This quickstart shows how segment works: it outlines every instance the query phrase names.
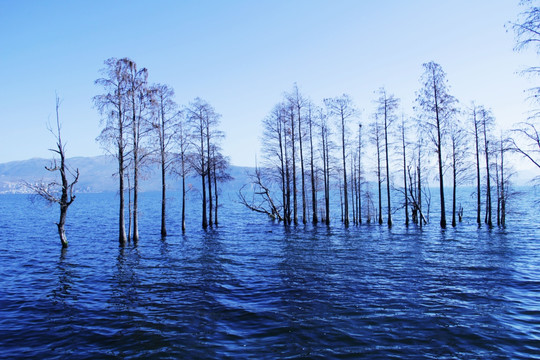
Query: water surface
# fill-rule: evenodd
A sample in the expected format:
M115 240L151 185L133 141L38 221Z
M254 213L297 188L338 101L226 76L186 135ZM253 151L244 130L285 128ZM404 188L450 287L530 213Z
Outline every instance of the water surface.
M205 232L199 229L197 204L191 203L187 233L179 232L179 205L174 193L170 200L169 236L162 240L159 234L159 194L147 193L142 195L140 243L122 248L117 243L115 194L80 194L68 214L69 248L62 252L55 228L57 209L30 203L25 195L0 195L0 358L56 359L113 358L258 358L491 359L540 358L540 233L533 208L509 215L507 229L476 228L472 212L457 229L440 230L435 222L422 230L412 226L405 229L397 213L393 229L372 224L344 229L336 218L332 227L310 225L287 229L224 199L219 228Z

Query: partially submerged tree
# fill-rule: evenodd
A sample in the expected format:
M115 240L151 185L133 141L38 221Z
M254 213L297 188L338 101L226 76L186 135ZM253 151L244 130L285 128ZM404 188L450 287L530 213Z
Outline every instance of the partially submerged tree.
M389 158L389 142L388 138L390 126L396 119L395 111L399 105L399 100L393 94L388 94L384 88L379 89L379 96L376 101L377 107L377 115L382 121L384 133L385 162L386 168L387 208L387 223L390 228L392 225L391 196L390 189L390 181Z
M335 117L341 140L342 163L343 187L343 198L344 209L343 220L346 227L349 225L348 196L348 186L346 165L347 149L347 138L348 124L352 117L356 116L356 110L351 99L348 95L344 94L341 96L324 100L326 106L330 114Z
M492 207L491 180L490 169L491 165L490 160L490 155L491 151L490 146L490 133L491 129L494 124L494 118L491 111L482 107L479 109L480 123L481 129L483 137L484 145L483 151L485 156L486 172L486 207L485 222L488 226L492 227Z
M475 140L475 156L476 174L477 184L476 188L477 202L477 223L479 227L481 224L481 184L480 161L480 119L478 115L478 110L475 104L473 102L471 110L471 116L474 128L473 133Z
M59 118L59 110L60 100L56 96L56 129L48 128L56 139L56 149L49 149L60 157L59 163L55 158L50 166L45 166L45 169L51 172L59 172L60 176L60 182L55 180L48 183L43 182L35 184L26 183L26 186L32 190L36 195L42 198L50 204L57 203L60 208L60 216L57 225L59 237L63 248L68 246L67 237L65 231L65 226L68 209L75 199L74 191L74 187L79 178L79 171L77 168L73 173L66 162L65 149L65 145L62 141L61 132L61 126Z
M95 84L102 86L104 90L103 94L98 95L93 98L93 102L99 111L102 117L101 123L105 126L96 140L116 158L118 163L118 170L117 174L119 181L119 241L121 245L125 244L127 240L125 224L125 214L124 210L125 204L124 196L125 190L124 182L125 178L125 171L127 167L128 145L127 137L128 133L129 118L127 116L128 101L126 100L127 88L127 59L108 58L104 63L105 67L100 71L104 76L96 80Z
M456 105L457 101L449 92L446 75L439 64L432 62L423 64L424 72L421 78L422 87L417 94L417 98L418 108L423 121L427 128L429 136L434 146L434 149L437 155L440 197L440 227L446 228L446 218L444 194L443 150L448 124L456 111Z
M150 89L150 97L152 105L152 127L154 131L154 136L157 140L159 162L161 173L162 202L161 211L161 236L167 236L166 223L166 174L170 171L175 159L172 152L175 138L175 133L178 129L178 123L180 120L180 113L174 100L174 90L169 86L162 84L155 84ZM182 175L185 172L181 171Z
M466 160L468 151L467 140L467 134L461 122L457 117L449 123L450 160L450 166L452 173L452 225L454 228L457 224L456 217L461 223L461 207L457 210L457 188L463 181L465 177L467 169L467 164Z
M191 162L191 167L201 178L202 204L202 226L205 230L208 226L213 226L213 218L215 214L213 207L215 199L212 195L212 191L215 186L213 180L213 169L215 161L220 154L218 150L218 142L223 136L222 132L216 130L220 116L209 103L200 98L196 98L185 108L185 112L187 124L190 128L193 154L190 158Z

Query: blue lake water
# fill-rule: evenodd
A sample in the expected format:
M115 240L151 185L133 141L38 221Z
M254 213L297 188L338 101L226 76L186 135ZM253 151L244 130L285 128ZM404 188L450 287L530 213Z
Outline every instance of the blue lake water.
M440 230L434 213L430 225L421 230L413 226L406 229L397 213L393 229L373 224L344 229L336 218L332 227L304 225L287 229L245 209L224 196L219 228L205 232L200 229L198 203L189 203L188 229L184 236L179 230L179 199L171 193L168 227L170 234L164 241L159 235L159 193L141 194L141 237L137 246L118 247L116 222L117 200L115 194L80 194L68 212L68 249L62 252L55 228L58 209L31 203L25 195L0 195L0 358L56 359L115 358L232 358L236 359L315 358L426 359L519 359L540 358L540 229L537 206L526 206L531 200L525 195L513 199L520 211L508 215L507 229L476 227L474 210L466 209L464 222L455 229Z

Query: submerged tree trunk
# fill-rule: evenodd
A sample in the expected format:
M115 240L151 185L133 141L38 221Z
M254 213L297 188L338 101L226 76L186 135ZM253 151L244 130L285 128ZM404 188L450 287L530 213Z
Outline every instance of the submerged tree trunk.
M456 196L457 180L456 157L457 156L456 151L456 147L454 141L452 141L453 153L452 157L453 167L453 183L452 196L453 194L452 203L452 227L456 227Z
M404 192L404 200L405 220L405 224L408 228L409 224L409 211L408 207L407 184L407 176L406 155L405 133L405 125L403 120L402 122L402 140L403 162L403 170Z
M162 195L161 218L161 236L163 237L167 236L166 225L166 172L165 155L164 150L161 155L161 169Z
M385 145L385 151L386 169L386 173L387 195L387 214L388 220L387 218L388 227L392 227L391 206L390 181L389 164L388 141L388 121L387 106L385 106L385 117L384 115L385 121L384 127Z
M311 116L311 110L310 108L309 119L309 127L310 149L310 165L311 179L312 201L312 220L313 224L318 224L317 209L317 193L315 177L314 162L313 140L312 127L313 120Z
M185 218L185 212L186 206L185 208L186 198L186 194L185 173L185 165L183 155L182 156L182 203L181 224L182 229L183 233L186 229Z
M477 223L479 227L481 224L481 181L480 176L481 178L480 167L479 146L479 142L478 123L477 118L476 107L473 106L473 119L474 123L475 145L476 164L477 182L477 190L476 188L477 196Z
M359 122L358 149L358 218L359 224L362 224L362 170L362 160L361 162L362 156L362 126Z
M295 137L295 133L294 114L291 108L290 121L291 119L291 132L292 154L292 169L293 191L293 221L296 226L298 224L297 203L297 188L296 165L296 154Z

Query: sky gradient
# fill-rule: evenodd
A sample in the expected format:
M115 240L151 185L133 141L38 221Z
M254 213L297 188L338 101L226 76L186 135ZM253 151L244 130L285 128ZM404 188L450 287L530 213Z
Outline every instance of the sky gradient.
M128 57L149 70L149 83L166 83L176 89L176 102L182 106L198 96L209 101L222 116L222 128L227 135L222 147L234 165L253 166L260 149L261 122L285 91L290 91L295 81L303 93L319 104L326 98L348 93L362 112L360 120L368 122L374 107L375 91L382 86L402 100L402 111L411 115L423 63L433 61L440 63L447 74L452 93L465 107L472 101L492 109L499 125L507 129L515 122L524 120L529 107L524 90L534 85L532 80L517 75L523 68L537 64L537 55L532 51L514 52L514 33L504 28L521 10L517 0L393 1L320 1L316 0L272 1L26 1L0 0L0 124L0 162L52 156L48 149L54 146L54 138L47 131L47 122L54 120L55 91L63 101L60 110L68 156L92 156L104 153L95 140L101 129L99 114L92 104L92 98L103 90L94 84L105 59L112 57Z

